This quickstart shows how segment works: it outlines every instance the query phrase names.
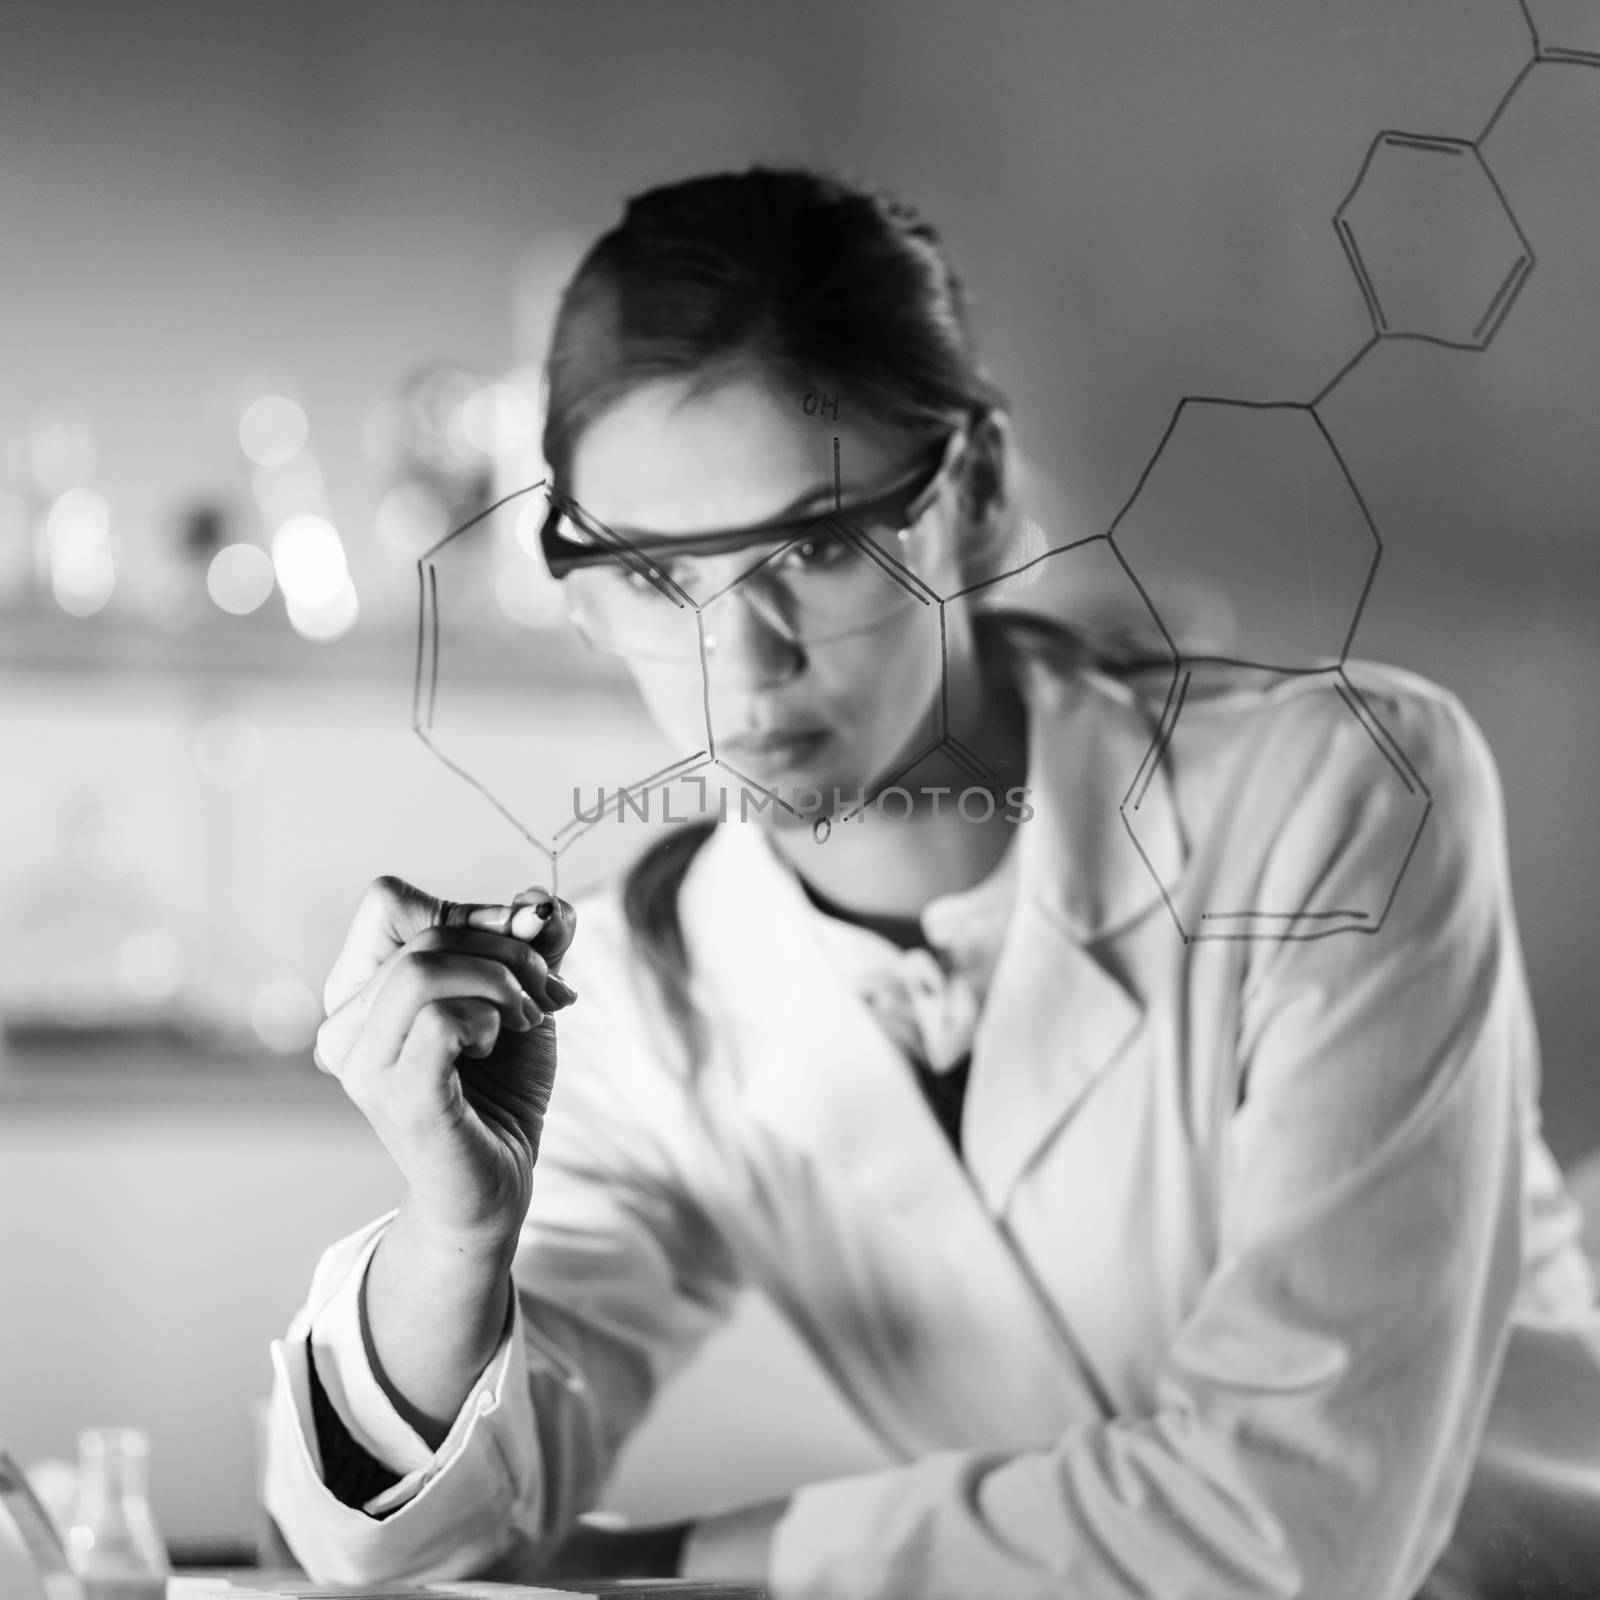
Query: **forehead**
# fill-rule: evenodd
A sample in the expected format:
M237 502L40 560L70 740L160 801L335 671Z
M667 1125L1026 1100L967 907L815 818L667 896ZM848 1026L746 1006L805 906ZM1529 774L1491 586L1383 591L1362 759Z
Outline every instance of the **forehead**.
M819 511L832 502L834 436L840 439L840 478L844 492L880 481L899 466L901 453L881 432L804 414L803 395L754 375L733 376L696 395L684 379L642 384L598 416L579 437L573 456L571 493L586 510L608 525L667 533L736 526L763 521L812 496Z

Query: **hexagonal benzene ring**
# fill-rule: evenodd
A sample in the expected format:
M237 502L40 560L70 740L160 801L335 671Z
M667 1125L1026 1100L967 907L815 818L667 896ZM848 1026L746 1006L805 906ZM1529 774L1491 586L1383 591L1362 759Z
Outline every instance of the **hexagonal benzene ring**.
M1563 62L1600 67L1600 12L1590 0L1519 0L1533 40L1536 57L1543 61Z
M476 790L545 861L554 889L558 857L580 827L579 794L588 791L596 769L602 775L641 766L640 736L653 734L640 710L637 728L609 719L556 767L541 752L558 746L572 711L549 694L549 645L532 632L514 627L485 636L484 616L505 598L504 584L518 580L517 561L547 576L534 534L544 512L536 484L508 496L441 539L418 559L418 625L413 692L412 732L447 770ZM669 754L652 772L627 787L634 793L670 782L676 769L708 755L709 740L702 736L695 751ZM496 695L491 706L478 691L486 637L492 638ZM518 651L527 651L527 672L506 671L516 667ZM535 828L531 818L556 817L553 827ZM701 671L697 649L687 670ZM691 638L697 622L690 614Z
M418 603L412 722L413 732L440 763L478 792L547 863L554 861L550 842L537 836L480 775L470 770L472 760L459 748L453 749L448 730L448 696L441 684L441 670L447 655L445 609L452 590L448 576L441 590L440 569L466 565L472 572L470 604L481 604L486 597L482 553L496 516L510 506L533 502L544 485L540 482L509 496L447 533L417 559ZM473 559L464 563L455 559L471 544Z
M1162 626L1107 537L1101 535L1036 553L1043 537L1022 539L1017 564L955 592L939 602L942 691L935 734L879 784L866 804L875 804L921 765L940 757L968 782L955 803L966 817L965 802L970 793L987 793L997 808L1010 803L1006 782L974 751L950 731L947 606L967 599L992 617L1000 613L1019 619L1031 616L1047 625L1070 656L1062 665L1140 665L1176 660ZM865 809L862 804L840 819L851 821Z
M1375 933L1385 920L1432 810L1432 796L1412 763L1341 668L1326 673L1326 684L1301 691L1326 695L1340 706L1338 721L1351 717L1369 741L1363 782L1393 790L1392 823L1385 831L1391 861L1362 904L1332 903L1321 886L1340 847L1340 838L1331 835L1305 874L1306 887L1295 904L1248 904L1253 891L1242 887L1236 898L1223 892L1228 902L1196 907L1184 898L1178 884L1165 882L1141 840L1141 809L1156 769L1164 762L1189 698L1192 669L1185 667L1165 707L1152 740L1119 807L1124 826L1157 886L1185 944L1200 940L1252 940L1307 941L1343 932ZM1315 750L1326 747L1326 731L1313 730L1299 759L1307 764L1309 790L1315 793ZM1258 861L1240 861L1241 878L1252 877ZM1328 708L1322 701L1323 722Z
M893 653L895 666L936 668L941 685L934 722L911 765L926 758L947 734L942 606L932 588L881 542L871 537L843 514L834 510L819 518L802 535L775 550L700 603L706 651L709 738L716 764L745 784L767 794L781 794L781 784L771 789L742 771L726 747L737 731L717 727L709 693L723 611L744 604L759 616L764 611L777 632L789 626L809 656L850 650L857 640L891 626L903 634L900 648ZM759 586L765 569L824 536L834 543L814 589L794 590L777 602L762 597ZM814 832L823 838L834 821L852 820L909 769L904 765L891 779L835 818L831 810L813 820Z
M1493 337L1535 264L1534 254L1477 147L1468 141L1385 131L1373 141L1354 184L1335 214L1334 226L1364 295L1377 335L1420 339L1455 348L1483 349Z
M494 537L494 517L546 487L542 482L519 491L447 534L419 559L418 637L413 690L413 732L445 767L479 792L525 841L546 858L554 889L560 860L606 817L605 786L593 786L601 800L591 816L579 803L580 786L574 786L572 813L543 834L527 826L528 806L509 799L518 789L516 775L494 770L506 739L467 754L459 727L453 727L447 677L440 670L451 654L450 638L474 622L474 608L486 603L480 555ZM605 543L621 552L629 569L681 612L693 643L672 666L697 673L706 718L703 743L610 792L617 819L646 821L653 802L670 822L690 820L669 815L672 786L715 768L735 781L760 810L770 806L803 820L804 813L785 797L719 753L706 677L720 607L737 603L726 595L743 585L754 591L763 568L824 528L851 557L855 574L869 577L868 589L888 598L867 617L847 619L856 628L877 626L893 612L925 615L936 660L938 604L926 586L845 519L830 512L802 534L755 563L723 590L699 597L653 565L651 555L608 528L600 531ZM452 598L457 612L454 629L448 614Z
M715 772L738 783L738 820L745 821L752 803L758 816L770 808L802 823L811 819L814 833L824 839L834 820L818 790L802 785L785 794L783 784L755 776L741 764L750 760L731 748L740 730L719 728L710 688L718 637L734 607L748 605L765 627L780 635L788 628L799 634L808 653L849 646L850 640L893 623L910 631L899 660L914 657L917 631L943 671L939 632L940 608L925 584L904 569L847 519L829 512L801 534L777 547L716 591L697 592L692 586L675 590L690 604L699 634L698 666L704 692L706 747L617 791L615 799L619 820L626 805L643 820L652 793L659 793L663 810L669 805L672 784L698 783L701 813L728 822L728 790L724 787L714 808L707 805L707 781ZM761 593L762 573L790 552L826 533L836 544L826 570L858 597L865 592L869 604L830 623L827 612L796 616L791 596L774 599ZM601 817L566 822L554 837L558 853L572 848ZM681 822L693 819L681 816L666 819Z
M928 584L896 558L894 554L841 513L831 511L818 518L801 533L771 550L719 589L702 594L690 589L683 591L705 620L704 647L713 651L719 630L717 618L740 599L767 618L776 631L791 630L807 649L867 631L892 618L917 608L932 609L939 599ZM810 584L793 588L782 603L751 598L767 576L791 555L808 553L825 538L831 546L826 563Z
M941 689L936 718L927 738L875 786L870 796L838 817L842 823L854 820L918 768L939 758L974 791L988 792L997 806L1005 802L1005 781L950 729L948 607L958 601L970 601L980 612L1032 615L1062 631L1058 636L1073 654L1073 664L1122 665L1170 664L1177 659L1169 636L1121 557L1103 534L1050 549L1042 530L1030 519L1024 519L1001 570L945 593L878 547L878 558L886 570L898 569L909 590L933 599L938 621Z
M1050 628L1064 630L1089 664L1126 670L1157 665L1170 668L1181 652L1195 653L1198 640L1211 637L1186 626L1173 627L1158 613L1109 534L1097 534L1068 544L1035 550L1033 538L1024 538L1022 559L997 574L968 586L949 598L971 599L979 614L1038 617Z
M1195 611L1209 590L1214 614L1232 612L1234 636L1222 643L1197 648L1190 626L1162 624L1170 646L1192 660L1208 659L1284 672L1320 671L1344 661L1381 556L1382 544L1364 502L1329 435L1310 406L1187 397L1181 403L1128 502L1107 533L1156 616Z

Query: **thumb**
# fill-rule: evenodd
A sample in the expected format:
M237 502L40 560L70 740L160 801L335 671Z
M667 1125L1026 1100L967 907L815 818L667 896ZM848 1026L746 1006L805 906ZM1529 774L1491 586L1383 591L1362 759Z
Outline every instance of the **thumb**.
M397 877L386 876L376 879L365 892L348 929L342 949L329 972L324 988L324 1006L330 1015L359 991L372 977L388 957L431 926L462 923L474 908L445 901Z

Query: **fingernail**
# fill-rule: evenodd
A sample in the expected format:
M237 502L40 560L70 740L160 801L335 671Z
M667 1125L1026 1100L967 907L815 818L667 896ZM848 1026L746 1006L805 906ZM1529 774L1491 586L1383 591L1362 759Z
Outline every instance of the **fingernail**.
M518 1008L507 1016L506 1023L513 1031L523 1032L528 1031L534 1026L527 1013L526 1002L519 1002Z
M536 907L522 906L515 911L509 923L509 930L515 938L530 939L542 928L548 915L539 911Z
M495 931L504 931L513 916L512 908L505 906L485 906L473 910L467 917L468 926Z
M514 896L513 905L519 907L531 905L539 915L547 920L553 915L555 908L554 896L544 886L534 885Z
M553 996L566 1004L570 1004L578 998L577 991L558 974L548 973L545 988Z
M522 1010L524 1015L528 1020L530 1027L537 1027L545 1021L545 1015L530 997L524 997L522 1004Z

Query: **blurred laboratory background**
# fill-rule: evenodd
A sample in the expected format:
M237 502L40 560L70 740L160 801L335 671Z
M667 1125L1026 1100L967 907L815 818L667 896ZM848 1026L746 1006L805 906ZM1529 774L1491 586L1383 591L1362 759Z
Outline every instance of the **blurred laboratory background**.
M1350 647L1453 688L1483 727L1502 767L1513 878L1544 1045L1546 1136L1569 1167L1600 1146L1594 967L1600 672L1600 35L1591 6L1511 0L1001 0L766 0L275 0L9 0L0 29L0 1432L24 1458L71 1455L79 1427L129 1423L149 1431L156 1514L174 1540L234 1540L254 1528L252 1406L320 1248L396 1198L388 1158L308 1058L324 978L364 884L389 871L452 898L499 898L549 873L534 842L572 816L572 788L639 778L659 753L622 673L580 649L531 550L533 497L515 499L452 549L447 588L475 625L440 640L454 750L500 760L522 788L506 816L414 735L420 556L466 520L538 479L539 367L559 289L584 248L641 186L756 161L815 163L892 188L934 220L968 279L978 331L1036 473L1040 524L1053 545L1105 532L1128 502L1186 396L1318 406L1337 470L1384 552ZM611 1501L650 1516L872 1461L873 1449L756 1306L630 1448ZM1220 629L1274 606L1272 563L1242 562L1208 600L1204 571L1187 592ZM640 836L601 827L562 892L626 859Z

